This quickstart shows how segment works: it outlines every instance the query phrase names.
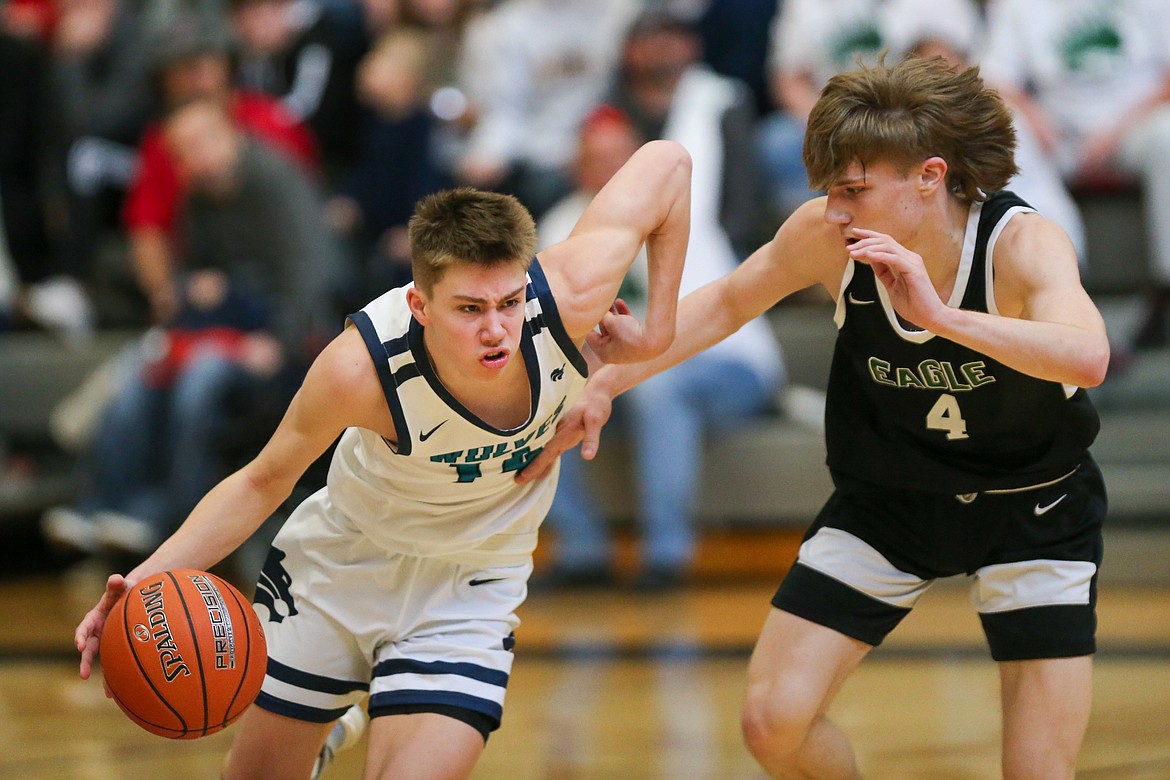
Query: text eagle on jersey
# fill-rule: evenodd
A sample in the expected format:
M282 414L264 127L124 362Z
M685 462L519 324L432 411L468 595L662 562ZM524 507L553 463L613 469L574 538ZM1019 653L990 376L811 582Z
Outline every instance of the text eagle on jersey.
M894 366L889 362L876 357L869 357L868 362L869 373L874 382L883 385L902 388L934 390L945 390L955 392L968 391L996 381L995 377L986 373L986 365L984 361L974 361L961 364L956 368L951 362L932 359L923 360L917 367L908 367Z

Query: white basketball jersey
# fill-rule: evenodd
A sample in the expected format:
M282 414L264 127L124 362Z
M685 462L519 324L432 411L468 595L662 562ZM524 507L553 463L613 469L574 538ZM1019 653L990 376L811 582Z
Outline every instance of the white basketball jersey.
M360 428L346 429L338 444L328 474L327 501L383 549L417 556L452 556L504 563L528 558L535 547L537 530L554 498L557 474L521 486L514 482L515 473L534 457L555 432L557 422L579 397L587 375L585 360L565 332L540 264L534 257L527 276L525 323L519 346L528 374L532 400L528 421L514 430L499 430L475 416L445 389L429 364L423 344L423 328L410 312L404 287L388 291L348 318L359 330L375 363L399 439L394 447L376 433Z

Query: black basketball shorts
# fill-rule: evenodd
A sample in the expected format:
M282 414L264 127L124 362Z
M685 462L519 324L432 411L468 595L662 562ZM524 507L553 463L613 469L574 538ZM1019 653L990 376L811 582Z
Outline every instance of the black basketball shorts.
M971 597L982 623L993 658L998 661L1080 656L1095 652L1097 578L1103 550L1101 528L1108 503L1099 468L1089 458L1068 476L1046 484L1015 490L956 495L853 486L838 486L804 537L797 561L771 601L777 608L828 627L873 646L879 645L936 579L966 573L971 579Z

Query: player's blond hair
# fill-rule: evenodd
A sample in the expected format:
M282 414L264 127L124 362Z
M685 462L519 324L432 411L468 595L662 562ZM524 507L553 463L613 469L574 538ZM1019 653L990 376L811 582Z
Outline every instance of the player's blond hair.
M420 200L408 224L414 282L420 290L429 294L448 268L456 263L489 267L509 263L526 270L536 251L537 243L535 223L527 209L513 196L464 187L431 194Z
M942 59L910 57L891 67L885 64L884 57L876 64L836 75L825 86L810 115L804 140L803 157L811 188L825 190L855 161L864 165L884 161L908 168L934 155L948 162L947 184L952 193L963 200L979 200L1004 187L1017 170L1014 155L1016 140L1011 113L997 93L985 86L977 67L955 68Z

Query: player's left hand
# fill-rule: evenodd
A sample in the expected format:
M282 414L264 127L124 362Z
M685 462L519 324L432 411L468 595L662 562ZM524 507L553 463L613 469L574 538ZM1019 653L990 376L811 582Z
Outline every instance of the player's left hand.
M921 256L907 249L888 235L870 230L854 228L852 233L861 240L849 246L849 254L855 261L865 263L873 269L875 276L886 289L893 307L901 317L919 327L930 329L938 313L944 306L927 272Z
M631 310L623 299L618 298L600 322L597 329L587 335L587 345L604 363L633 363L651 359L661 353L660 344L651 343L644 331L642 323L631 314Z
M89 678L98 655L101 633L110 612L123 593L130 587L130 583L120 574L111 574L107 581L105 592L95 607L88 612L75 630L75 646L81 654L80 677L84 680Z

